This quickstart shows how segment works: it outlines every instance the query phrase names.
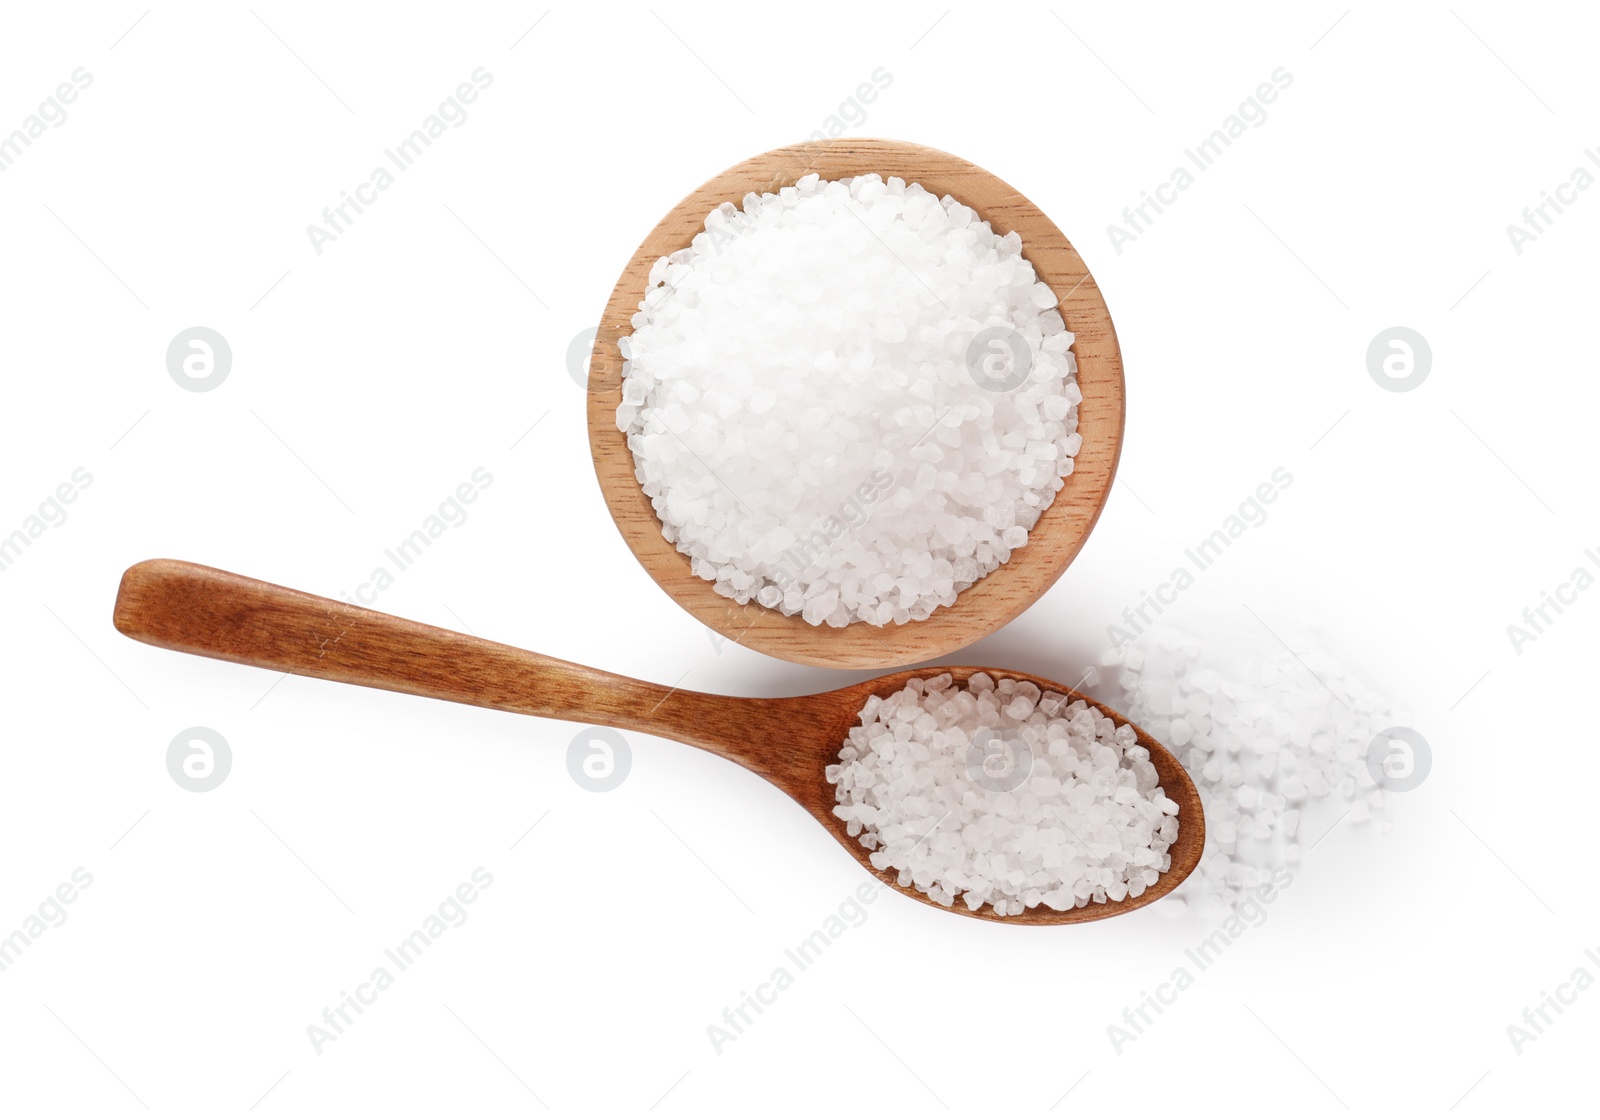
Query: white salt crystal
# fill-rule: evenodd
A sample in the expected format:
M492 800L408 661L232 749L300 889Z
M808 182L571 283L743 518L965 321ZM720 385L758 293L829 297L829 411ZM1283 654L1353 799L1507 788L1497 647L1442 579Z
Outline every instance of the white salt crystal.
M1165 796L1131 727L1114 723L1077 700L1062 714L1060 695L1042 693L1035 684L979 674L960 689L948 674L911 681L892 698L863 706L862 723L851 730L834 767L837 817L865 824L858 836L875 868L900 870L901 885L911 885L942 905L991 906L1003 917L1042 905L1059 910L1141 895L1170 863L1168 848L1177 835L1178 804ZM1053 713L1067 715L1072 732L1050 723Z
M1366 770L1365 747L1380 729L1405 722L1390 714L1386 702L1308 641L1296 638L1305 663L1281 649L1240 663L1200 663L1202 650L1196 638L1167 630L1124 647L1118 656L1126 667L1118 680L1122 694L1107 698L1153 734L1162 725L1174 751L1199 788L1208 823L1206 848L1197 871L1169 897L1186 896L1202 910L1228 909L1245 900L1247 881L1267 882L1275 868L1299 864L1302 808L1320 807L1316 819L1335 820L1347 806L1352 824L1378 815L1381 829L1386 823L1383 795ZM1356 701L1335 699L1323 682ZM1344 803L1322 811L1321 804L1334 798ZM1307 672L1306 665L1317 666L1321 682Z
M1076 362L1051 289L1038 279L1015 233L999 238L981 217L952 198L936 198L916 184L870 176L825 183L813 175L790 187L718 207L690 248L656 262L627 347L617 425L627 433L638 477L670 540L720 595L798 615L812 625L884 624L926 618L1024 547L1041 510L1049 507L1078 454Z

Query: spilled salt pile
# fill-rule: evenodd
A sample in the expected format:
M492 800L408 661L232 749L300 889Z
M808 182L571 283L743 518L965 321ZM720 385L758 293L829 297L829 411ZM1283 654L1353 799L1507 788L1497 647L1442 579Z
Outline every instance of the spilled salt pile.
M1281 867L1294 867L1334 822L1360 825L1384 814L1385 797L1365 758L1375 735L1395 722L1384 699L1333 658L1301 637L1267 655L1231 660L1204 655L1198 638L1168 629L1155 637L1102 657L1103 664L1120 666L1118 695L1108 697L1153 738L1167 746L1188 771L1200 793L1207 826L1205 851L1194 873L1162 904L1193 903L1210 918L1229 912ZM1318 830L1307 835L1306 817L1317 820Z
M924 619L1025 546L1032 528L1071 472L1078 452L1076 363L1054 292L1039 280L1015 231L1000 237L971 208L894 177L822 181L812 174L795 185L713 210L690 247L657 260L623 352L622 401L615 416L668 540L691 559L693 571L726 597L800 615L811 625L885 624Z
M1133 727L1116 723L1088 705L1024 682L976 674L961 688L948 672L924 681L915 679L888 699L870 698L826 778L836 786L835 814L868 850L873 867L898 870L901 887L912 886L943 906L959 900L973 911L990 902L999 915L1016 915L1041 904L1057 911L1143 894L1170 865L1169 847L1178 835L1177 804L1165 796L1147 750L1138 745Z

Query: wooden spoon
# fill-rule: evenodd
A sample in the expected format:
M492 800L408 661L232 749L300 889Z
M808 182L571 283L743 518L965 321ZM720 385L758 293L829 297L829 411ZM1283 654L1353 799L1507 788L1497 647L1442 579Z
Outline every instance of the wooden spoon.
M160 647L285 672L549 718L610 726L671 738L727 758L773 783L806 809L868 872L897 891L930 905L937 905L918 891L896 885L896 872L873 869L865 850L833 813L835 789L825 776L869 695L889 696L911 679L949 671L960 684L979 671L1020 680L1085 701L1120 723L1128 722L1116 712L1046 679L1005 670L962 667L907 670L810 696L752 699L703 694L628 678L196 564L158 558L137 564L124 572L114 610L114 625L128 637ZM1178 839L1170 846L1171 868L1139 897L1096 903L1063 912L1037 906L1018 916L998 917L989 904L974 912L958 901L949 911L1020 925L1075 923L1109 917L1147 905L1171 891L1196 867L1204 846L1204 820L1198 791L1175 757L1137 727L1138 742L1148 749L1166 795L1180 805Z
M676 205L647 236L621 274L598 326L589 371L588 427L599 486L620 533L650 576L688 613L723 636L771 656L823 667L881 669L937 658L979 640L1016 617L1054 584L1083 546L1109 496L1122 442L1125 401L1122 363L1115 329L1100 290L1078 252L1046 215L1016 189L988 171L951 154L915 144L879 139L834 139L778 148L741 162L706 182ZM1084 441L1071 473L1016 555L925 620L877 627L858 621L844 627L815 626L752 601L742 606L714 591L712 584L692 572L689 558L663 537L660 521L638 481L626 436L616 425L623 359L617 342L632 332L631 320L645 294L651 268L659 258L688 246L709 213L726 201L739 206L747 193L775 192L814 172L829 180L872 173L915 181L936 195L948 194L976 211L999 234L1018 232L1024 256L1055 294L1067 329L1074 332L1079 389L1078 431Z

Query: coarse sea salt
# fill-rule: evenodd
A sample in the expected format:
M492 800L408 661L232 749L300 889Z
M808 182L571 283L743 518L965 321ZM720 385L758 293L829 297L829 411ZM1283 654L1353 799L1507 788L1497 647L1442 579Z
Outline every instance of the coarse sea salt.
M615 416L634 457L636 475L670 540L720 595L832 626L901 623L925 618L1013 556L1072 471L1078 451L1076 362L1054 292L1039 280L1015 231L1000 237L972 208L892 176L823 181L811 174L795 185L714 209L690 247L656 261L630 335L623 339L622 401Z
M1398 722L1384 699L1338 661L1303 637L1292 638L1290 650L1232 659L1206 654L1198 637L1168 628L1159 634L1102 656L1102 664L1121 667L1110 700L1155 739L1167 745L1189 773L1200 794L1207 827L1206 845L1198 868L1161 905L1192 904L1207 918L1225 916L1273 877L1274 870L1298 866L1307 847L1322 837L1303 831L1305 819L1359 825L1375 819L1387 831L1385 795L1366 765L1366 753L1377 732Z
M879 870L895 869L901 887L913 887L945 907L960 902L972 911L990 903L997 915L1017 915L1040 904L1057 911L1144 894L1171 865L1168 849L1178 834L1178 805L1166 797L1146 749L1138 745L1133 726L1118 724L1089 705L1028 683L975 673L963 688L947 673L926 680L914 679L890 698L870 697L826 778L835 785L835 814L870 853L869 860Z

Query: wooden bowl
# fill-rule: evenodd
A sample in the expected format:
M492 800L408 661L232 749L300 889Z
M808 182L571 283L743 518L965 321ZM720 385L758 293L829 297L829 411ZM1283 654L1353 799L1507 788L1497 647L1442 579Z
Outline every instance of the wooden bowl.
M1120 351L1111 318L1094 279L1068 240L1038 208L996 176L953 155L901 141L840 139L801 144L766 152L727 169L684 198L648 235L621 274L598 327L589 372L588 424L592 454L601 490L621 534L652 578L683 608L712 630L747 647L790 661L826 667L886 668L937 658L987 636L1017 616L1052 586L1081 548L1108 499L1121 446L1125 396ZM830 181L872 172L902 178L970 206L1000 234L1016 231L1039 278L1053 289L1068 330L1074 333L1081 401L1077 425L1084 441L1073 472L1013 558L958 595L955 605L937 609L928 619L878 627L858 620L842 628L812 625L752 601L744 606L715 592L711 583L692 573L689 558L664 538L658 517L636 478L634 460L614 417L621 400L622 357L617 343L632 332L631 320L644 296L650 269L658 258L689 246L710 212L725 201L741 206L745 194L774 192L813 172Z

